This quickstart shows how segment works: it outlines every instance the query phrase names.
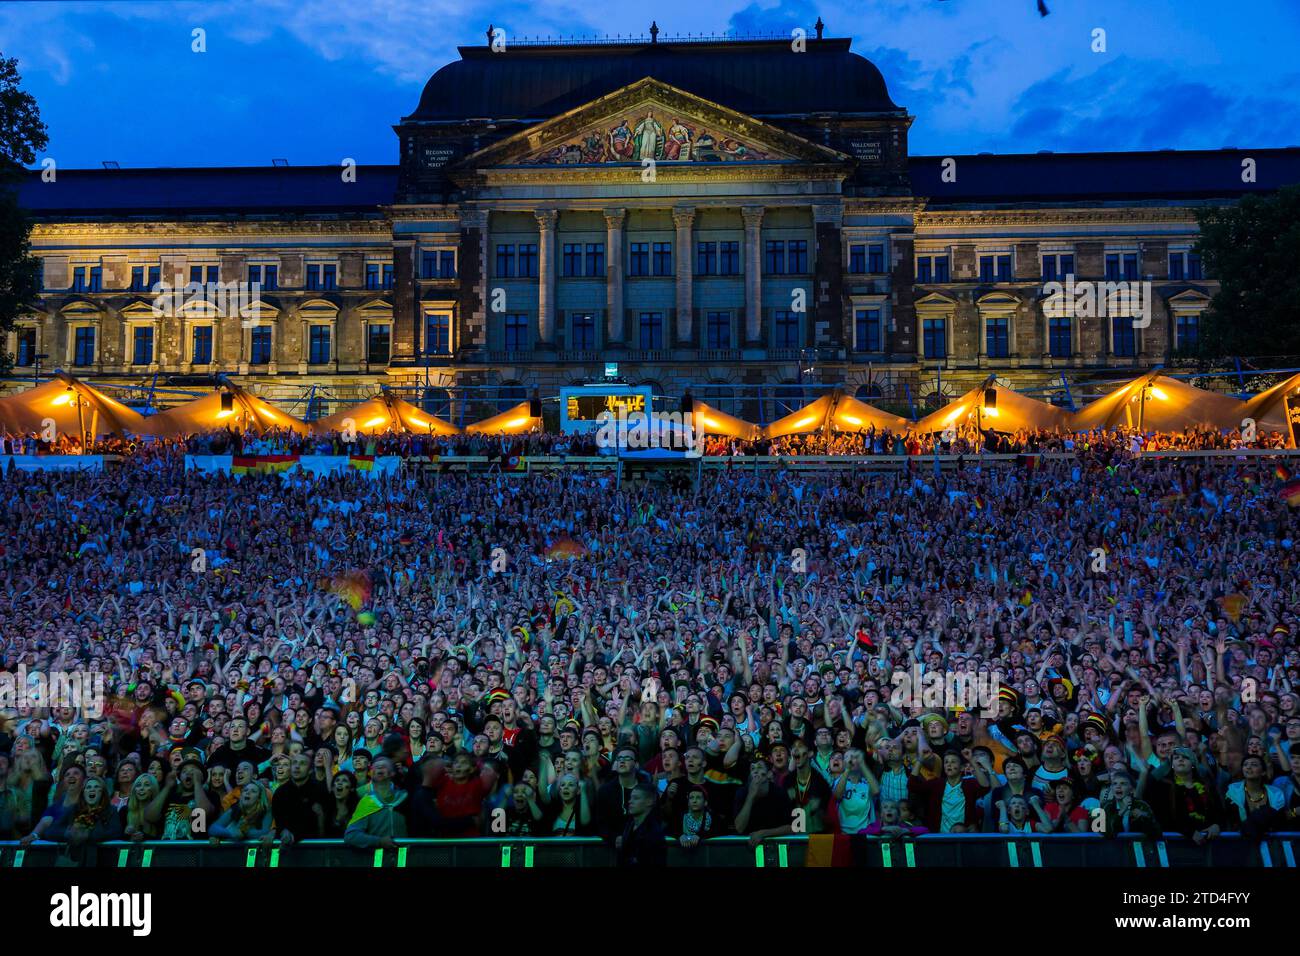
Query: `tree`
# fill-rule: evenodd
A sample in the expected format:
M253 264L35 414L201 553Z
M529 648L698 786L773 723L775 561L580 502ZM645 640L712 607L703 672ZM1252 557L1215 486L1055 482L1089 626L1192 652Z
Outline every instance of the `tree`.
M0 341L13 326L14 320L39 295L38 265L30 250L31 224L19 205L17 186L38 153L46 148L48 142L47 131L34 98L21 88L16 59L0 57ZM0 349L0 374L8 373L13 357Z
M1201 338L1201 352L1208 357L1300 354L1300 216L1300 186L1289 186L1271 194L1247 195L1236 206L1211 208L1198 212L1201 236L1197 246L1208 274L1219 280L1220 288L1206 312Z

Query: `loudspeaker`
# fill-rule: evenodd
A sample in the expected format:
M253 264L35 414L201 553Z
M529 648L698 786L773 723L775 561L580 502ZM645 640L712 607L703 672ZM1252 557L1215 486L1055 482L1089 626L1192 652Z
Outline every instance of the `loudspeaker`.
M682 396L681 400L680 411L684 414L689 414L693 413L693 406L694 402L692 394L688 391Z
M233 411L233 394L229 392L223 392L221 395L221 411Z
M535 389L529 401L529 416L532 418L542 418L542 405L538 393Z

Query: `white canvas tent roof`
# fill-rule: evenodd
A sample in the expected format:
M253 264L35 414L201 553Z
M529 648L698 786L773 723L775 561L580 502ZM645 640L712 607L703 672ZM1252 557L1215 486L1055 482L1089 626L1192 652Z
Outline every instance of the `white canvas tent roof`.
M0 428L22 434L43 432L47 418L53 421L58 434L80 434L84 431L99 436L109 434L141 434L146 420L140 413L69 374L59 370L51 380L16 394L0 398Z
M384 392L360 403L313 422L312 426L317 433L343 432L346 420L351 419L355 430L362 434L381 433L391 430L417 434L452 435L461 431L449 422L425 413L415 406L395 396Z
M836 390L825 395L767 425L763 430L764 437L771 438L794 434L807 434L829 427L842 431L857 431L872 427L894 431L904 431L911 426L906 419L883 411Z
M1075 412L1070 418L1070 427L1076 431L1120 427L1137 427L1140 420L1144 431L1178 432L1192 426L1210 424L1219 427L1240 426L1244 404L1233 397L1201 389L1153 371L1132 380Z
M990 375L983 383L965 393L952 402L919 420L915 427L919 433L934 432L976 421L985 429L1001 432L1013 432L1025 429L1066 429L1071 415L1068 411L997 385L995 377ZM986 403L986 391L993 389L995 406L989 409Z
M258 433L277 428L288 428L299 434L309 434L312 427L236 385L228 384L222 388L183 404L165 410L144 420L144 433L158 437L178 437L234 425ZM222 409L223 390L232 395L232 408Z

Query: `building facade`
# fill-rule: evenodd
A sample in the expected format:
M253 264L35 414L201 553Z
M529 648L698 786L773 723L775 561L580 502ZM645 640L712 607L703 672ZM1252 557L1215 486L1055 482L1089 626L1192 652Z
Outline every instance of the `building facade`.
M686 391L751 419L768 417L818 384L840 384L865 399L936 403L995 372L1011 387L1031 388L1105 369L1166 364L1196 341L1200 317L1217 287L1194 253L1197 209L1300 180L1300 149L928 157L908 155L909 112L892 101L881 73L843 40L819 37L799 49L787 40L470 46L429 80L416 110L396 124L400 160L395 166L57 171L53 178L33 173L21 196L36 221L32 244L43 265L42 296L9 337L19 376L59 366L99 382L184 382L219 371L273 398L299 397L310 384L341 400L359 399L382 384L423 394L438 414L473 414L468 395L499 406L608 373L673 397ZM1047 307L1048 282L1071 281L1142 286L1143 305L1066 315ZM758 385L778 405L749 407Z

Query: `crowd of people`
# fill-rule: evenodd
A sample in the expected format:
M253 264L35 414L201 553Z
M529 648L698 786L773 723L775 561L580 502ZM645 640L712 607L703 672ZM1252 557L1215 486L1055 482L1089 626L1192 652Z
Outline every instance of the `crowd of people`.
M102 674L103 708L54 700L0 701L0 840L55 841L75 860L103 840L297 841L333 837L364 850L410 837L599 836L627 863L662 863L669 839L689 850L714 837L828 833L898 837L928 833L1176 832L1196 841L1300 829L1300 620L1294 514L1279 491L1278 460L1138 459L1123 434L1076 439L1074 458L1043 460L1035 469L982 466L977 458L947 473L708 471L694 484L573 471L535 474L205 475L185 470L183 453L241 437L229 433L146 449L103 472L6 471L0 483L8 507L0 531L0 670L13 675ZM904 690L925 674L961 675L968 693L934 699Z
M718 457L753 456L893 456L1068 453L1101 448L1125 449L1131 452L1178 450L1278 449L1287 447L1287 435L1276 431L1261 431L1248 441L1239 431L1203 426L1176 432L1142 431L1135 428L1097 429L1075 433L1044 429L1023 429L1013 432L982 431L966 424L939 432L867 428L854 431L829 430L749 440L723 435L705 435L697 447L700 454ZM596 457L611 450L601 448L599 432L560 434L539 429L515 435L470 434L424 435L397 430L350 436L341 432L301 434L282 427L255 433L228 427L201 432L179 439L106 435L86 444L87 453L121 456L172 451L201 455L363 455L423 459L451 456L482 456L493 460L517 456ZM77 435L63 434L48 442L37 433L21 434L0 431L0 455L77 455L83 450Z

